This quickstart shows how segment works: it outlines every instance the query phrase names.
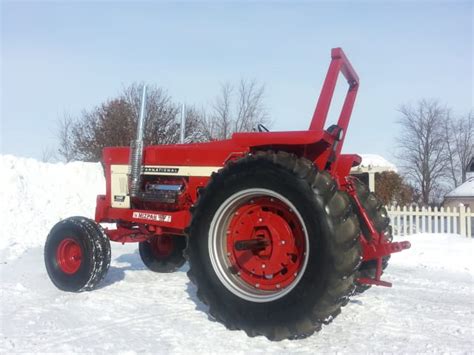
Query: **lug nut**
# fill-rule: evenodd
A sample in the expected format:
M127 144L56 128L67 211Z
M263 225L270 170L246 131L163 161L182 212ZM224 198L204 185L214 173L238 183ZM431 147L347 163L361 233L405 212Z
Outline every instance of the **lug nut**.
M261 267L264 268L267 266L264 264L263 263Z
M280 284L277 284L276 287L278 290L280 288Z
M259 217L258 222L262 222L263 220L264 219L260 218Z
M283 239L281 242L281 245L285 245L286 243Z
M259 288L260 286L260 284L258 283L254 285L256 286L254 287Z

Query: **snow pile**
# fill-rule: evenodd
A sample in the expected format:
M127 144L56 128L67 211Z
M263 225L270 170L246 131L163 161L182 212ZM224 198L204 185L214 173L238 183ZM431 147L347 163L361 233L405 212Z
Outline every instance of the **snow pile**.
M2 236L0 240L0 249L7 249L6 257L10 259L16 257L29 248L43 245L49 231L56 222L69 216L80 215L93 218L95 211L96 194L105 193L105 181L100 163L91 163L75 162L66 164L60 163L51 164L39 162L33 159L20 158L9 155L0 155L0 199L1 203L0 210L2 221Z
M361 164L357 167L370 168L368 169L379 168L384 168L385 170L392 171L397 171L396 166L388 161L386 159L379 155L373 154L358 154L360 155L362 159Z
M467 181L460 185L456 188L447 194L446 195L445 197L474 197L474 177L470 177Z

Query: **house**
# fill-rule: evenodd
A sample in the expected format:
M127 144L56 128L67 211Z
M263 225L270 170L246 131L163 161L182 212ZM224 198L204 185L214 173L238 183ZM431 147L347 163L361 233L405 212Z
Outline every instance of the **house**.
M445 196L443 204L444 207L456 207L462 204L474 210L474 156L468 165L467 174L467 180L463 183L447 194Z
M462 204L468 207L474 208L474 176L472 176L467 179L467 181L457 187L446 195L443 204L444 207L456 207Z
M396 166L388 161L380 155L372 154L358 154L361 156L362 160L360 165L351 169L351 174L357 177L369 186L370 191L375 191L375 174L387 171L397 171Z

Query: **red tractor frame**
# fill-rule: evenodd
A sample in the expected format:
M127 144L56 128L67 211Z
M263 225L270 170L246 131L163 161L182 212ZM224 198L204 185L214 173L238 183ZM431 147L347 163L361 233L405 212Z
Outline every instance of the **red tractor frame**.
M136 142L130 147L110 147L103 150L107 194L97 197L95 222L77 217L58 223L50 233L45 249L45 260L50 277L59 288L70 291L90 290L104 276L110 260L109 240L123 243L140 242L140 256L151 270L166 272L172 271L184 264L183 249L192 266L188 276L198 285L200 299L210 306L210 314L231 329L243 329L250 335L264 335L271 339L299 338L311 334L333 318L356 288L360 293L371 285L392 286L380 278L390 255L410 247L409 242L393 242L387 214L380 202L362 183L350 175L351 168L360 164L362 158L355 154L341 154L359 84L359 78L342 50L337 48L331 50L331 62L308 131L274 132L265 131L233 134L231 140L142 147L143 122L139 122ZM349 86L337 123L325 129L326 120L339 74L343 74ZM309 305L312 316L280 314L280 309L299 301L303 308L307 298L297 295L300 285L308 281L307 290L316 284L313 297L321 299ZM307 254L323 259L334 248L342 250L334 254L332 263L318 264L319 270L328 270L309 283L310 272L316 275L319 271L310 271L312 263ZM310 201L299 201L291 185L307 184L297 191L315 191ZM229 196L218 197L224 191L240 184L248 187ZM266 185L265 176L271 181L280 180L285 187L272 189ZM316 235L327 234L332 236L321 240L313 246L312 233ZM222 299L235 307L235 312L228 309L216 299ZM307 223L312 207L317 224ZM339 265L347 270L323 281L326 275L336 275ZM89 270L76 280L71 281L82 268ZM102 229L98 223L115 223L114 227ZM339 238L343 240L333 247L331 243ZM90 257L88 249L93 248L96 253ZM249 308L252 313L242 317Z

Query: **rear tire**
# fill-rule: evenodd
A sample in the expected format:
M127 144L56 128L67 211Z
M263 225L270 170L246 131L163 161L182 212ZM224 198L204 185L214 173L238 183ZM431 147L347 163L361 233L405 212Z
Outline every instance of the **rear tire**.
M110 265L111 256L110 243L101 226L89 219L82 217L71 217L57 223L50 232L45 243L44 254L45 265L48 275L55 286L64 291L79 292L94 289L104 277Z
M209 306L210 315L230 329L242 329L250 336L264 335L271 340L295 339L309 336L336 317L354 289L354 275L360 264L361 256L358 221L351 208L349 196L344 192L338 190L335 182L328 173L318 171L310 161L298 158L285 152L260 152L229 164L212 177L193 210L189 241L186 253L190 263L189 277L196 286L199 299ZM241 251L242 244L248 243L248 239L267 240L267 246L261 245L257 249ZM290 254L286 248L289 244L293 245ZM260 263L268 264L264 270ZM239 231L244 237L236 237ZM254 270L248 265L255 265Z
M183 255L183 251L186 246L186 238L178 236L161 236L157 237L153 237L148 240L139 243L139 254L144 264L152 271L162 273L170 273L179 269L186 261Z

